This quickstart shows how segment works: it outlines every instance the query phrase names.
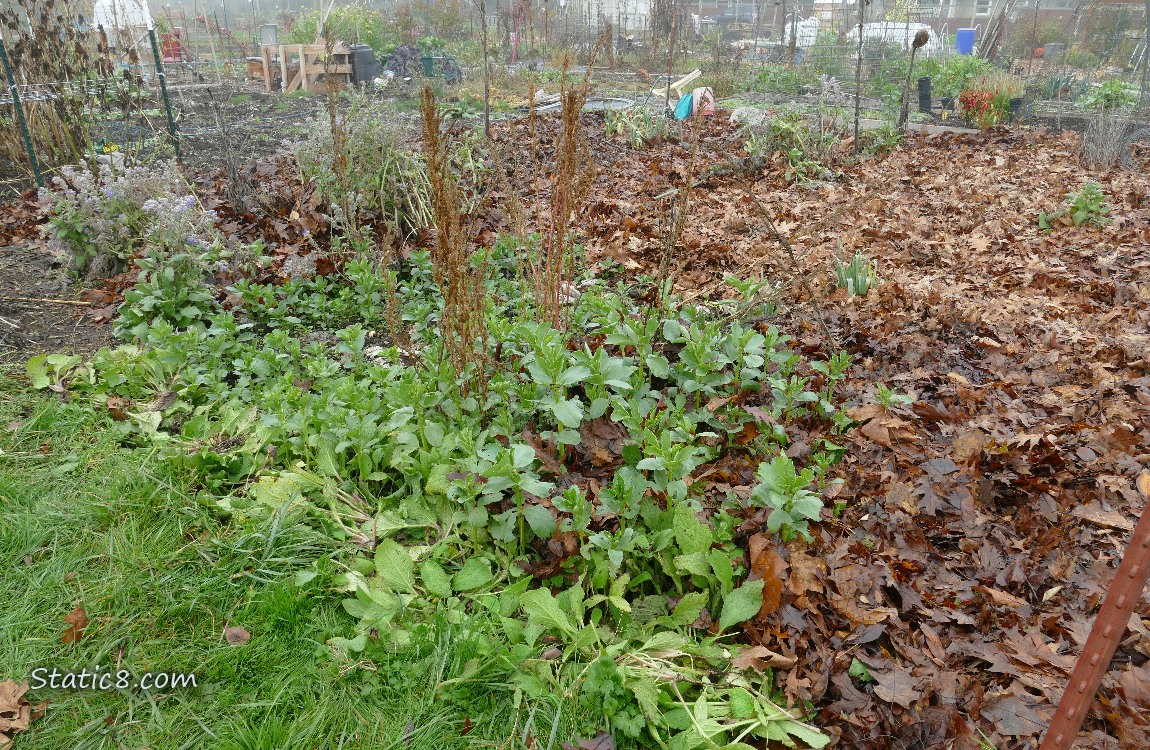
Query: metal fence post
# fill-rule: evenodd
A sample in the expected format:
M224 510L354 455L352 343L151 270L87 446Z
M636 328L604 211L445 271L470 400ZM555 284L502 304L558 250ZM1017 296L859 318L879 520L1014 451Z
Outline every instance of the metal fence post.
M165 110L169 133L177 158L180 159L180 152L179 135L173 117L166 85L166 78L156 39L154 27L148 30L149 37Z
M43 179L39 167L30 133L20 99L18 89L13 72L10 65L4 45L2 33L0 33L0 64L2 64L15 110L35 179L38 187L43 187Z
M1097 690L1109 666L1150 575L1150 472L1143 471L1136 480L1138 490L1146 504L1103 601L1086 643L1074 666L1071 677L1040 746L1040 750L1069 750L1073 745L1080 727L1093 702Z

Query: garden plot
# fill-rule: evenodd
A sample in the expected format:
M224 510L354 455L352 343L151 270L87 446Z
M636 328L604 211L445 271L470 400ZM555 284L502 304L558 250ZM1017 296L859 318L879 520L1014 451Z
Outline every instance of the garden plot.
M31 385L64 392L117 443L141 446L198 498L196 529L220 523L252 537L291 529L290 549L233 574L257 591L263 579L289 580L320 609L313 624L289 616L292 638L313 630L327 667L309 678L335 685L342 702L411 680L407 703L372 704L395 741L458 748L479 740L525 747L763 747L768 740L850 747L1033 747L1053 710L1144 497L1133 488L1150 444L1150 211L1147 176L1081 167L1075 138L1001 129L979 134L864 134L860 157L836 132L785 120L750 135L719 119L678 126L589 116L536 116L494 125L489 145L455 124L419 157L404 153L414 133L384 134L354 121L332 138L327 162L278 156L246 165L242 206L225 173L197 174L191 200L140 209L141 232L153 245L120 258L136 267L108 285L103 305L123 299L112 330L129 345L87 357L39 357L27 367ZM222 731L212 711L236 705L246 723L366 747L384 730L319 715L262 709L227 688L236 667L217 653L207 678L222 687L166 714L165 729L107 724L106 735L175 746ZM1147 745L1149 607L1143 598L1083 735L1091 746ZM171 634L212 655L202 632L246 624L253 649L276 634L272 607L255 592L245 622L202 615L166 620ZM363 162L340 162L339 136L387 147L387 182L363 183ZM84 647L98 649L115 635L107 592L81 601L93 622ZM61 658L54 630L74 601L37 624L36 659ZM51 708L25 736L67 737ZM133 669L180 667L154 652L128 652ZM212 578L211 606L227 607L227 582ZM575 211L569 238L554 229L562 211ZM17 429L4 449L30 449ZM310 685L291 684L292 698L314 694ZM108 703L79 708L101 719Z

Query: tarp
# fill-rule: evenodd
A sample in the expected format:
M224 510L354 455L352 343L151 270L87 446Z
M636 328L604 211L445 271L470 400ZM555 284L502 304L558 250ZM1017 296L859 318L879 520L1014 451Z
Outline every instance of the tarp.
M93 27L103 26L106 31L136 29L134 28L146 29L152 26L152 18L146 0L95 0L93 4L92 23Z
M925 30L930 34L930 38L926 46L918 53L920 58L925 57L933 57L946 53L940 35L929 26L921 23L887 22L868 22L863 27L864 40L869 41L880 40L885 43L899 46L908 52L915 36L920 31ZM856 25L846 35L846 39L857 41L858 37L858 29Z

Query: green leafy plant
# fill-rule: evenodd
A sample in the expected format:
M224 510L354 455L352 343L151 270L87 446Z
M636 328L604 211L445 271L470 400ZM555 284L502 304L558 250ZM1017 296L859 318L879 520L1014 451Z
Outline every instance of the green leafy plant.
M768 462L761 463L755 475L760 482L752 492L752 500L758 504L773 509L767 520L767 527L772 532L778 532L785 541L797 535L808 541L812 538L809 532L809 523L819 519L823 503L817 494L807 489L815 480L815 474L812 468L797 472L792 460L785 455L781 455Z
M424 160L404 143L412 134L408 121L398 116L391 105L375 101L363 94L351 94L347 109L335 116L335 131L329 117L318 117L308 127L306 136L295 149L302 177L315 186L321 199L326 203L337 230L352 231L373 223L384 224L397 234L405 236L432 225L433 220L430 182ZM341 160L351 167L340 168Z
M647 108L633 108L620 110L608 110L605 114L606 133L609 137L614 134L621 134L626 136L631 148L637 149L659 138L667 136L668 122L666 118L654 116Z
M1065 198L1067 207L1048 215L1045 211L1040 212L1038 219L1039 228L1049 233L1057 223L1065 223L1077 227L1086 225L1104 227L1112 221L1108 215L1112 209L1098 182L1090 181L1080 191L1068 193Z
M1137 106L1139 97L1137 88L1133 87L1118 79L1112 79L1103 83L1099 86L1087 89L1085 94L1075 102L1078 106L1087 110L1105 112L1118 112L1130 110Z
M396 270L359 259L324 277L297 277L276 286L241 280L230 285L227 311L215 303L220 261L237 265L218 242L204 247L154 232L139 283L128 294L115 331L139 342L106 349L90 359L49 356L29 362L30 382L108 411L116 434L142 445L199 487L204 503L242 529L289 517L332 544L325 562L303 560L296 582L327 590L346 616L324 638L337 660L382 666L389 659L417 661L430 640L450 645L432 668L437 700L467 704L516 694L534 710L554 710L559 695L580 732L611 731L621 747L712 748L769 741L824 746L828 738L770 700L768 679L730 669L730 638L762 608L763 580L747 581L747 556L736 530L759 507L770 509L768 525L785 538L810 537L830 469L844 450L830 440L848 423L834 402L850 361L843 353L808 365L777 329L716 316L715 308L667 302L651 307L601 281L583 284L566 330L536 321L529 287L516 271L523 244L510 238L496 242L469 271L485 293L480 313L491 332L470 372L460 373L446 363L443 335L444 294L427 251L416 252ZM744 454L762 462L750 504L713 494L696 478L718 457ZM407 345L381 334L388 288L397 289ZM780 453L800 419L813 451L802 467ZM759 298L763 282L734 281L738 297L717 308L737 310ZM460 383L481 368L488 387L465 395ZM597 467L595 490L572 469L586 461Z
M192 326L203 326L206 318L216 305L210 288L203 283L208 272L209 254L185 251L173 252L157 249L136 261L141 270L136 285L125 292L124 301L119 310L120 315L115 324L116 335L146 340L154 335L162 339L166 331L179 331Z
M876 391L875 396L876 402L886 409L891 409L908 405L913 403L914 399L910 394L900 394L893 390L887 387L884 383L880 382L876 387Z
M969 88L972 81L985 75L990 71L990 65L986 59L972 55L952 55L942 60L928 59L922 63L921 73L932 77L932 90L936 96L947 98L957 98L961 93Z
M128 260L145 246L148 233L165 209L186 210L195 204L175 164L160 163L153 166L137 166L117 169L108 164L100 164L95 172L75 167L64 167L53 181L52 187L41 192L40 202L51 209L49 224L56 237L72 255L74 269L78 274L107 275L123 270ZM166 201L166 206L159 206L158 201Z
M832 151L838 140L838 134L833 118L825 121L820 118L816 125L812 125L799 112L790 111L781 113L770 121L764 130L744 127L744 149L750 156L766 158L780 151L785 157L788 165L784 175L788 182L806 183L818 179L829 179L835 176L829 165Z
M862 130L859 135L860 141L860 152L880 156L886 155L903 144L903 136L896 126L887 123L875 128L870 128ZM913 112L911 117L913 121Z

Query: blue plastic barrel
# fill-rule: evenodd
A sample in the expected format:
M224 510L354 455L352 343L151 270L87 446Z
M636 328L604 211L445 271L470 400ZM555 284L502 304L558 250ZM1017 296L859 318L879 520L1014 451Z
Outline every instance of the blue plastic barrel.
M972 54L976 35L976 30L972 28L961 28L956 30L955 39L955 48L958 53L964 55L968 55Z

